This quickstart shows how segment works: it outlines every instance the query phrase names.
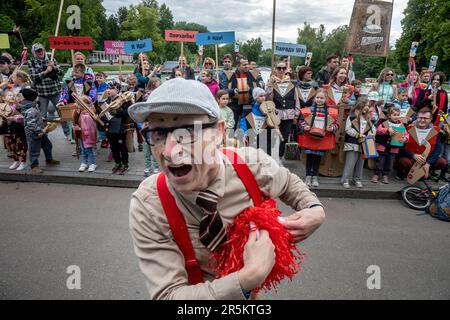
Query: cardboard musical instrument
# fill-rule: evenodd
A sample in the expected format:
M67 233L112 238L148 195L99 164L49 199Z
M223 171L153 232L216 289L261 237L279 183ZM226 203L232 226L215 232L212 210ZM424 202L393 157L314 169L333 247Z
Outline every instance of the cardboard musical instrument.
M267 117L266 122L268 127L273 128L274 128L277 133L279 134L281 141L285 141L279 129L279 124L280 126L281 121L276 114L276 107L274 102L270 101L265 101L260 105L260 109Z
M325 114L323 113L316 113L315 119L313 114L309 115L305 120L307 124L311 127L309 134L315 138L320 139L324 138L326 134L326 131L329 126L334 123L334 121L333 117L328 114L327 119L325 119ZM312 123L313 119L314 117L314 123Z
M364 135L362 144L361 144L363 156L363 159L371 159L376 158L378 157L378 153L376 148L375 137L371 135L367 136L365 136Z
M105 127L105 125L98 115L93 111L91 109L81 98L82 97L74 92L73 91L72 95L76 102L97 122L100 126Z
M6 118L12 116L14 111L11 107L4 103L1 103L0 106L0 127L1 127L7 124L7 122Z
M134 102L134 96L133 92L128 91L120 95L113 101L109 104L105 103L101 106L102 110L99 115L100 119L102 117L111 110L120 108L121 107L123 103L131 101L133 104Z
M407 182L410 184L414 184L423 177L428 174L428 173L424 166L426 164L420 164L416 161L411 168L407 176ZM422 152L422 157L427 158L431 150L431 146L428 141L424 140L423 140L421 145L425 145L425 149L423 153Z

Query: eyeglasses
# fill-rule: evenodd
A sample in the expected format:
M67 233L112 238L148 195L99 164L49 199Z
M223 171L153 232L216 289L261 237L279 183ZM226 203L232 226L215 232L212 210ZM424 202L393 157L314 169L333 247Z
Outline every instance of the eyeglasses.
M277 70L285 70L288 68L286 67L277 67Z
M394 76L394 74L393 73L390 73L386 74L386 76Z
M213 64L208 62L206 63L204 64L206 65L211 65Z
M204 123L200 125L196 124L180 126L179 127L161 128L152 129L146 128L142 129L141 133L145 140L147 144L153 147L159 147L165 144L169 133L173 136L177 143L186 145L191 144L197 141L199 135L203 129L211 128L217 125L217 121L210 123Z

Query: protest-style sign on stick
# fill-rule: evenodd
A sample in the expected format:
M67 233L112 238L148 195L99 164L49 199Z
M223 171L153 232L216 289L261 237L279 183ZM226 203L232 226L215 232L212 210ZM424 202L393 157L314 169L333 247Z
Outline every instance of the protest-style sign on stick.
M125 55L129 55L127 54L126 54L124 49L125 43L124 41L117 41L107 40L105 41L104 42L104 50L106 55L118 55L119 57L119 80L122 76L122 56Z
M144 59L143 58L143 54L144 52L148 52L153 50L152 43L152 39L148 38L145 38L147 39L132 41L126 41L124 45L124 50L126 54L134 54L138 53L140 57L140 63L143 76L143 63Z
M346 52L356 54L387 57L389 52L389 42L392 16L394 1L390 2L377 0L355 0L349 28L346 45Z
M289 56L306 57L306 46L301 44L295 44L280 42L275 42L274 49L274 53L275 55L286 56L291 57Z
M10 47L9 37L8 34L0 34L0 49L9 49Z
M217 47L215 49L216 61L216 73L217 78L219 76L218 67L218 45L220 44L224 44L235 43L235 34L234 30L229 32L224 32L202 33L198 33L197 36L196 41L197 45L209 45L213 44Z
M75 30L81 30L81 10L79 6L75 5L69 5L65 13L70 14L66 22L66 25L67 29L72 31ZM74 49L71 49L71 53L72 65L74 66L75 64Z
M184 42L191 42L195 43L196 41L196 36L198 32L197 31L179 30L165 30L165 41L170 42L181 42L181 52L180 56L184 56Z
M428 69L432 71L433 72L435 72L437 64L438 58L439 57L434 55L432 56L431 56L429 65Z

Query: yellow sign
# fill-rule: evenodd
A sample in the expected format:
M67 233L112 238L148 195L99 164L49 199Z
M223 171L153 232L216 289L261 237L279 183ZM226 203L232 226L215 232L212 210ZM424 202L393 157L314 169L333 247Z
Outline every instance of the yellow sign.
M10 47L9 38L8 34L0 34L0 49L9 49Z

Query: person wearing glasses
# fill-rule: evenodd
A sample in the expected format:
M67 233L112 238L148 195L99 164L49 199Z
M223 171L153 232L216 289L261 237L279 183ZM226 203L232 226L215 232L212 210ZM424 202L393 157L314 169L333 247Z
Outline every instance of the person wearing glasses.
M391 102L396 99L397 95L397 87L395 84L395 75L394 71L390 68L386 68L381 71L376 83L373 84L372 90L379 92L379 98L384 104Z
M216 76L215 63L214 59L209 57L206 57L203 63L202 70L203 71L211 71L213 75L213 79L216 79ZM198 81L201 81L201 74L199 74L197 78Z
M220 149L225 127L224 121L220 119L219 107L207 87L196 81L174 79L166 82L153 92L147 101L135 104L129 108L129 113L135 122L148 121L148 142L151 146L152 152L160 166L161 173L148 177L132 195L129 212L129 224L135 252L138 258L140 268L144 275L151 299L179 299L198 300L215 299L242 300L254 297L252 290L260 285L271 271L275 261L274 246L266 230L259 230L259 238L253 230L245 246L243 266L240 270L219 278L209 262L210 256L225 239L224 231L244 209L251 207L253 203L246 188L225 152L234 152L248 171L247 177L256 180L252 188L259 188L266 197L279 198L297 211L279 222L293 234L295 242L304 240L321 225L325 217L324 209L317 198L297 176L280 166L263 151L251 147ZM174 216L179 223L174 225Z
M440 128L432 123L432 115L431 110L427 108L423 108L418 111L416 121L407 127L407 131L409 135L409 139L399 157L397 178L401 180L404 179L415 162L423 164L427 173L425 177L426 179L428 177L430 170L441 170L441 175L447 171L447 162L440 156L442 149L440 141ZM422 156L425 149L424 141L427 141L431 146L430 154L426 158Z
M300 103L297 85L297 81L292 81L290 77L286 74L287 70L287 65L283 62L279 62L276 67L266 86L266 90L267 98L275 103L277 115L281 121L279 127L284 140L280 142L279 153L279 158L283 157L285 150L285 146L293 129L293 125L296 125L300 112Z

